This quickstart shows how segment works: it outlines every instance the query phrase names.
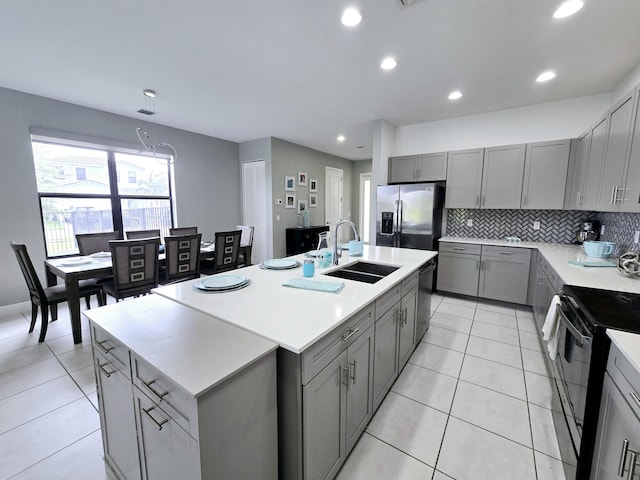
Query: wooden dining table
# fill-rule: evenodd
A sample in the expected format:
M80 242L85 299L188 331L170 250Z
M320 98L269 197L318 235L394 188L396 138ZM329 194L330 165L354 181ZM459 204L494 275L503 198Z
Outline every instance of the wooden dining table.
M45 260L46 281L48 286L53 286L57 284L59 278L63 280L65 284L74 344L82 343L82 334L80 304L79 285L80 280L99 278L113 275L111 255L101 253L87 256L78 256L59 258L52 258ZM206 242L201 246L200 255L200 260L211 259L215 254L215 244ZM158 257L160 265L164 265L165 259L164 253L160 253Z

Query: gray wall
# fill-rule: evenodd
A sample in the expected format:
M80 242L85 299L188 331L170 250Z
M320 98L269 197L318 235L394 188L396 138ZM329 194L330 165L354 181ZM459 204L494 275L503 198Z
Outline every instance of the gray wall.
M310 224L315 225L324 225L325 221L324 196L325 184L325 166L343 169L343 218L352 220L352 167L354 162L343 158L327 154L279 139L272 137L272 201L279 198L283 199L283 206L273 206L273 257L283 257L286 251L285 238L285 228L298 227L298 220L297 209L286 209L284 205L285 194L284 187L284 176L297 176L298 171L308 172L309 178L318 179L318 208L310 208ZM309 198L309 187L298 186L296 177L296 201ZM280 214L280 221L276 219Z
M44 244L40 217L29 128L39 128L122 143L125 146L138 144L134 127L141 126L147 130L155 142L171 143L179 153L175 166L177 221L179 225L198 225L205 238L212 238L215 231L233 227L241 221L241 178L238 157L238 144L231 142L158 125L54 100L0 88L0 163L3 172L0 178L0 219L3 227L0 233L0 251L4 252L0 266L0 277L4 280L0 295L0 307L28 300L27 290L9 244L13 240L26 244L36 268L44 281Z
M352 211L352 220L358 227L360 229L361 218L360 217L360 174L365 173L372 173L372 160L365 160L361 161L353 161L352 180L352 195L351 199ZM372 188L375 184L373 178L372 179Z

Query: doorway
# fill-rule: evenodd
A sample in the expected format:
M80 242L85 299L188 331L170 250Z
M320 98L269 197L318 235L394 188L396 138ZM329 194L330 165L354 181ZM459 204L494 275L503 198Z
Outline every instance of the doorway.
M343 207L343 171L344 170L332 167L325 167L325 225L329 226L330 230L342 219Z
M242 162L242 169L243 193L243 225L254 226L254 233L252 247L251 264L263 263L267 258L267 215L265 197L266 199L266 187L265 164L265 160L256 160L258 161Z
M368 173L360 173L359 196L359 230L362 242L369 244L371 212L371 190L372 172Z

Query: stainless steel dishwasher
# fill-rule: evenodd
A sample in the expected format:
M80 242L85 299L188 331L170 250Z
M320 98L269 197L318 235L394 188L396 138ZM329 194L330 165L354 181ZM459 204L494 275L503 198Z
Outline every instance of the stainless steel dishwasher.
M436 266L436 258L433 258L421 267L419 271L418 302L417 308L418 308L416 323L416 342L420 341L429 327L431 304L431 295L433 291L433 277Z

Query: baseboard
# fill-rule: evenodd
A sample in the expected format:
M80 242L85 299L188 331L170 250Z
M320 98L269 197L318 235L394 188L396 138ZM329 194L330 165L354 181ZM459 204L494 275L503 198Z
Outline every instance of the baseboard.
M29 313L30 316L31 308L31 302L28 301L20 303L2 306L0 306L0 317L9 316L22 313Z

